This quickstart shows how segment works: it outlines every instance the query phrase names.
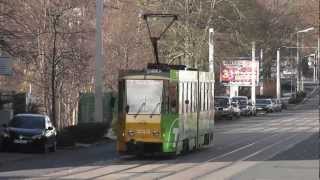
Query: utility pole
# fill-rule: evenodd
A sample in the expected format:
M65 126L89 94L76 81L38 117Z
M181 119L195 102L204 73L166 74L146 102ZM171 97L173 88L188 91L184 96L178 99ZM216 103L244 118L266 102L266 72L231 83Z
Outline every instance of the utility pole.
M96 55L95 84L95 122L103 122L102 102L102 74L101 70L102 64L102 26L103 6L103 0L96 0Z
M300 75L299 60L299 32L297 32L297 38L296 47L297 45L296 54L296 81L297 79L296 86L296 93L297 93L301 90L300 85Z
M255 106L256 102L256 75L257 75L256 71L256 67L255 52L256 48L255 50L255 42L252 42L252 68L251 66L252 70L252 77L251 75L252 80L251 95L251 101L253 106Z
M260 64L259 62L260 68L259 69L263 74L263 49L260 49ZM264 87L264 77L262 73L262 78L259 79L263 82L260 82L260 95L263 95ZM260 71L259 74L261 77Z
M276 84L276 88L277 100L280 100L281 96L281 90L280 75L280 49L278 49L277 52L277 75Z
M185 64L189 66L190 67L194 67L192 63L191 64L190 51L190 36L189 23L190 25L189 20L190 20L189 15L189 2L190 4L189 0L185 0L185 11L186 15L185 22L185 48L184 46L185 50Z
M214 30L215 29L211 28L209 30L209 72L214 72L214 38L213 40L214 34Z
M297 74L296 72L297 82L297 92L302 91L304 90L303 83L303 82L301 84L301 79L303 80L303 75L302 75L300 66L299 61L300 63L299 58L299 33L304 33L314 30L314 27L311 27L309 28L295 32L297 33L297 58L296 56L297 63L296 61L297 67L296 66ZM303 49L303 47L300 48Z
M319 67L320 60L320 37L318 37L318 48L317 53L318 51L317 56L316 63L317 75L316 73L317 79L320 85L320 76L319 78L320 73L319 75L320 69L319 70L320 66Z

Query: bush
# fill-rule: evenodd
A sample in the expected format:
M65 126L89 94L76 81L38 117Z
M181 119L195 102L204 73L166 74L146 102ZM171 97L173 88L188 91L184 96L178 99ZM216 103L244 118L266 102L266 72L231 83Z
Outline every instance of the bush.
M288 101L289 104L297 104L303 101L303 99L306 97L306 93L302 91L298 92L297 91L296 97L292 96Z
M299 97L302 98L300 97L305 98L306 97L306 93L302 91L298 92L297 93L297 97Z
M107 124L103 123L86 123L82 124L79 124L75 126L72 126L65 128L58 132L57 141L59 146L73 146L76 142L81 143L92 143L101 140L105 134L107 132L108 128Z

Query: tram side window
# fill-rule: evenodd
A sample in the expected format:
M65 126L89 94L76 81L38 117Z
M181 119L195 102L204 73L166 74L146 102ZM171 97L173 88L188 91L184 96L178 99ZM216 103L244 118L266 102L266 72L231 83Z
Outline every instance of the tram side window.
M202 106L203 97L202 93L203 95L202 88L202 84L203 83L199 82L199 102L198 106L200 110L201 112L202 110Z
M206 102L205 93L205 83L201 83L203 84L202 88L203 94L202 109L202 111L205 111L205 100Z
M190 89L189 94L190 92L189 105L189 109L190 111L188 112L193 112L193 106L192 108L193 102L193 94L194 96L193 91L193 84L191 81L189 84L190 86L189 91Z
M169 107L169 100L168 87L169 89L168 84L168 82L164 82L164 84L163 93L161 106L162 106L161 108L163 113L168 113Z
M187 82L183 83L183 91L182 95L183 99L182 103L183 105L182 112L185 113L192 112L192 84L190 82Z
M184 113L188 112L188 104L186 104L186 101L188 101L188 85L185 81L184 86L184 103L183 101L184 105Z
M184 113L184 105L185 107L184 102L184 83L179 83L179 105L180 103L179 108L179 112L180 114Z
M196 98L196 91L195 93L196 86L194 82L191 82L192 87L191 92L192 92L190 108L191 108L191 112L196 112L195 107L196 101L195 96Z
M203 84L201 81L200 86L200 98L201 96L200 103L200 111L203 111L203 107L204 95L203 88Z
M212 92L212 83L209 82L208 85L208 110L211 110L212 105L211 107L212 101L211 103L212 99L212 94L211 96Z
M192 86L191 88L191 84L189 81L187 84L187 102L186 107L187 105L187 111L185 112L191 112L191 93L192 91L191 90Z
M209 95L210 89L210 85L207 81L206 85L207 83L207 89L206 87L207 94L206 92L207 96L207 109L206 109L208 112L209 108L210 103L209 105L210 101L210 93Z
M194 95L193 97L194 101L193 99L194 104L193 102L193 108L194 112L197 112L197 83L196 82L192 83L194 84L194 88L193 91Z
M214 109L214 105L213 92L214 88L213 90L214 86L214 85L211 81L210 83L209 98L209 108L211 111L213 107Z
M179 106L178 108L177 97L177 93L178 91L177 84L173 83L175 84L170 84L169 89L169 97L168 95L169 100L169 104L170 110L169 108L170 112L176 113L177 111L178 113Z
M120 81L119 82L118 86L119 92L118 107L119 112L124 112L124 106L125 102L124 102L125 86L125 82L126 81L122 80Z

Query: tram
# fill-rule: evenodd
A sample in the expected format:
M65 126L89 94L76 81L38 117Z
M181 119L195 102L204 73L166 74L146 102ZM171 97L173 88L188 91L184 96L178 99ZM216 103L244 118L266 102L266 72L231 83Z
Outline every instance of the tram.
M128 71L120 73L119 82L119 105L117 141L117 149L120 154L136 154L153 153L157 152L167 154L178 154L197 149L203 146L209 145L213 143L214 115L214 73L195 70L189 70L184 67L186 66L157 64L156 67L148 64L148 69L143 71Z

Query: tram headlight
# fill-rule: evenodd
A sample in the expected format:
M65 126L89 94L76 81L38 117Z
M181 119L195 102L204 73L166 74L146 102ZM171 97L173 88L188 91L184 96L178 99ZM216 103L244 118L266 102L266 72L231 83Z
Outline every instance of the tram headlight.
M157 130L153 130L155 131L152 131L153 136L160 136L160 132Z
M136 132L137 131L132 130L128 130L128 135L131 136L135 136Z

